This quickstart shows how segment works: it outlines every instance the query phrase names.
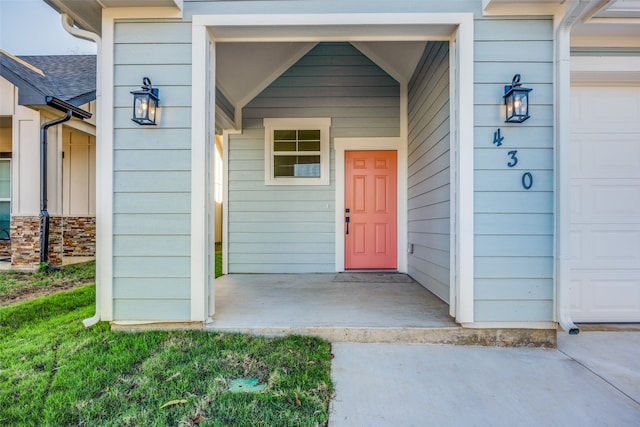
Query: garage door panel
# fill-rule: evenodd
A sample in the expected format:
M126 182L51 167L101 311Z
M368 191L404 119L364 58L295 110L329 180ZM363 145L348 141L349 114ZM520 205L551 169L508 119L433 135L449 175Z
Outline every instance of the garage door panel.
M581 134L579 130L575 132L572 138L572 178L640 178L640 170L637 166L640 162L640 145L637 141L637 135L630 133L619 134L601 133Z
M582 269L601 270L628 269L634 270L640 267L640 226L634 226L635 230L626 228L622 225L613 226L609 225L593 225L582 227L577 230L571 230L570 237L572 266L574 270Z
M582 87L572 91L572 117L574 128L583 131L605 131L616 132L625 131L640 132L640 123L636 120L640 114L640 87L609 86Z
M640 269L635 277L628 278L628 272L602 272L595 274L591 272L585 272L575 275L570 290L573 320L577 322L640 322L640 289L637 285L640 275Z
M602 86L598 87L573 87L572 91L571 188L570 264L572 316L577 322L640 322L640 87L624 87Z
M594 179L574 179L571 188L571 207L572 223L576 224L583 223L617 223L636 224L640 223L640 185L637 184L638 180L617 180L609 183Z

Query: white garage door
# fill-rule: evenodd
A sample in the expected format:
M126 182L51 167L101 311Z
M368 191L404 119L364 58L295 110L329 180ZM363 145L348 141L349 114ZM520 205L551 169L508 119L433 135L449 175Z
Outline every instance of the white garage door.
M572 86L571 207L571 295L573 320L577 322L640 322L640 87L603 86Z

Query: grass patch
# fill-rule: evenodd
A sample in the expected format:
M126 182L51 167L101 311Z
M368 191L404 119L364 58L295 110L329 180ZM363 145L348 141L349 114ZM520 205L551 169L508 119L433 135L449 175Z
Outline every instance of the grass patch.
M86 330L80 321L94 313L95 286L87 286L70 291L60 292L49 296L0 308L0 425L23 426L261 426L314 426L327 424L329 403L333 390L330 375L330 345L322 340L310 337L262 338L239 334L226 334L197 331L160 331L137 333L112 332L104 322ZM233 393L226 390L232 379L255 377L267 386L261 393ZM85 274L82 266L77 275Z
M95 261L91 261L83 263L70 265L59 271L47 270L39 270L35 272L25 272L9 270L5 271L0 271L0 306L5 305L62 290L69 289L95 282Z

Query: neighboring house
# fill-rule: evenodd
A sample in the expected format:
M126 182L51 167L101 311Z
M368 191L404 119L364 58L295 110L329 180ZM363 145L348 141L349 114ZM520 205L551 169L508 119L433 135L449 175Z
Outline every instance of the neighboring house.
M640 5L637 1L383 0L248 1L130 0L124 8L120 0L44 0L83 30L70 32L100 40L101 124L97 154L101 168L98 178L98 318L119 322L207 321L214 310L212 261L214 220L213 153L221 138L224 151L223 257L226 273L308 273L380 268L405 272L450 305L450 314L465 327L539 329L572 328L571 315L581 321L640 321ZM158 126L141 126L131 121L132 94L146 76L161 90ZM522 123L505 123L504 89L517 73L530 92L530 118Z
M17 269L33 269L38 267L40 259L40 157L41 125L65 114L47 105L46 97L51 96L95 113L96 85L96 55L24 56L17 57L0 50L0 257ZM49 256L50 264L59 265L63 256L95 256L95 118L84 120L73 119L48 129L48 150L47 175L48 211L51 217Z

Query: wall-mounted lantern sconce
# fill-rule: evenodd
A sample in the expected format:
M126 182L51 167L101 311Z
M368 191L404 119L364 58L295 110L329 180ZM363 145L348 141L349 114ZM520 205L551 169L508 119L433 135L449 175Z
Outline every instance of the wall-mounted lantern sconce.
M143 85L140 90L130 92L134 95L133 102L133 114L132 121L133 121L141 125L156 125L156 111L159 104L158 89L153 87L149 78L144 76L143 81Z
M529 92L533 89L522 87L520 81L520 74L516 74L513 78L511 85L505 85L504 103L506 108L506 118L505 122L517 123L521 123L529 118Z

